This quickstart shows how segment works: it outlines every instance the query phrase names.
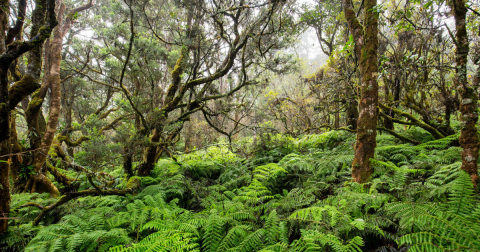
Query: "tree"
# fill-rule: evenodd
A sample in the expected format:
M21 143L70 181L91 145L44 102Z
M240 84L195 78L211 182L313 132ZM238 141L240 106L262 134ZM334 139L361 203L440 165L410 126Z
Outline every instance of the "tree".
M334 123L334 128L339 128L340 124L340 102L344 107L347 128L354 130L357 128L358 108L357 98L354 89L355 84L352 81L350 70L347 64L351 57L340 57L334 54L338 53L339 49L338 47L349 41L348 30L347 26L341 15L342 7L341 1L333 0L317 0L316 5L314 9L305 11L303 17L309 26L314 27L322 52L330 57L329 67L335 69L336 74L339 75L330 87L336 92L332 96L335 107L331 109L335 110ZM313 83L316 85L325 85L320 77ZM338 86L338 81L344 84Z
M180 54L171 72L171 81L165 94L163 104L153 117L154 121L142 120L142 125L150 134L150 145L145 148L143 162L138 170L138 174L144 176L149 175L161 153L168 152L169 146L182 129L184 121L189 120L189 115L200 110L210 101L221 99L232 95L246 86L255 84L257 81L249 75L247 68L275 68L286 59L276 57L271 51L284 46L278 37L279 32L289 31L290 18L282 18L281 13L289 13L285 5L289 2L275 1L267 1L248 6L245 1L226 3L192 1L182 5L186 10L187 29L181 30L184 34L177 40L181 43L169 43L180 47ZM230 73L236 73L239 77L233 80L231 88L220 93L220 89L215 86L220 78ZM207 32L199 27L208 24L214 28ZM229 49L225 52L215 50L224 46ZM168 133L164 134L167 125L172 128ZM157 35L158 39L165 43L161 37ZM263 58L266 62L262 67Z
M461 169L466 171L470 176L476 188L479 181L478 168L478 163L480 142L477 130L478 112L478 95L477 90L480 83L478 81L479 76L469 85L467 78L467 66L469 50L469 41L467 31L467 15L468 9L466 1L462 0L454 0L449 2L455 19L456 31L454 43L456 47L456 80L462 99L460 106L461 118L462 123L461 134L459 140L463 149L462 156L462 164ZM479 73L477 69L477 74Z
M55 13L55 0L48 0L46 4L46 24L39 30L37 34L25 42L17 41L8 44L4 35L7 29L8 17L8 0L2 3L3 8L0 11L0 33L4 36L0 36L0 75L0 157L2 162L0 162L0 211L3 215L0 219L0 234L6 230L8 223L8 219L10 196L9 174L10 166L12 162L11 149L11 145L17 143L10 140L11 135L10 132L16 129L11 129L11 112L22 99L37 89L39 85L36 80L30 75L26 75L9 87L8 73L10 64L23 54L41 45L50 35L53 29L57 24ZM17 18L23 19L21 15Z
M377 81L378 73L377 59L378 37L378 7L375 0L365 0L363 27L356 16L351 0L344 0L343 3L345 15L351 35L352 34L355 44L355 53L359 63L361 75L360 97L359 108L359 118L357 124L357 139L355 147L355 157L352 164L352 175L355 182L362 183L368 182L373 171L370 159L374 157L376 142L376 134L378 114L377 110L378 102L378 85Z

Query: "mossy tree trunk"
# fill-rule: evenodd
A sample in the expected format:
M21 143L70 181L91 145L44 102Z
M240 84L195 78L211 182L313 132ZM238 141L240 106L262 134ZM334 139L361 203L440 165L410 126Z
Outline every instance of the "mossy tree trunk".
M162 108L162 112L159 117L155 123L152 133L150 137L150 141L152 145L145 148L144 154L144 158L143 163L139 166L138 173L139 176L148 176L153 169L156 162L157 153L158 149L167 148L168 146L159 143L163 129L166 124L168 117L168 113L171 111L168 105ZM182 48L180 57L178 58L175 66L171 74L172 76L172 81L167 91L164 104L168 104L172 102L179 87L181 79L180 77L183 72L185 68L186 61L188 60L189 50L185 45Z
M128 178L132 177L134 175L133 172L133 167L132 162L133 158L133 154L128 147L129 146L124 145L123 148L123 167L124 173L127 177Z
M354 130L358 129L357 128L358 112L358 104L355 93L353 89L351 84L347 81L345 81L345 87L346 93L345 102L346 124L347 128Z
M0 235L7 229L8 225L8 218L10 210L10 189L9 172L10 166L9 160L12 160L6 155L10 154L10 145L8 140L0 141L0 202Z
M357 139L355 147L355 156L352 165L352 175L355 182L362 183L368 182L373 171L370 160L374 155L376 144L376 132L378 116L377 105L378 107L378 85L377 81L378 73L377 59L378 39L378 13L375 14L376 0L365 0L364 22L364 26L361 25L355 14L351 1L345 0L343 2L345 15L349 29L354 38L355 44L355 53L359 62L361 74L361 88L360 86L361 95L359 103L359 118L357 124Z
M158 157L157 152L163 152L163 149L168 148L168 143L163 144L159 144L164 127L167 123L168 115L180 101L176 99L176 94L180 87L181 77L186 67L186 64L188 60L190 51L187 45L182 46L180 55L172 71L171 76L172 80L167 90L165 98L164 105L161 110L159 117L155 123L150 139L152 145L147 147L144 152L144 158L143 162L139 167L137 172L139 176L148 176L153 169ZM193 13L190 9L187 18L188 27L190 27L187 32L187 37L192 34L191 28L192 26Z
M454 14L456 27L455 43L456 45L456 81L462 98L460 108L462 125L461 134L459 140L463 149L462 156L462 164L461 169L465 170L470 176L476 188L479 180L477 163L479 156L479 151L480 143L477 131L478 111L477 112L478 94L477 92L478 84L476 80L472 83L474 85L469 85L467 78L467 67L469 48L469 43L466 25L466 15L468 11L465 0L452 0L450 4Z
M31 37L29 41L15 41L6 48L6 39L5 32L7 29L7 24L9 5L8 1L0 1L0 31L0 125L0 156L0 160L5 162L0 162L0 234L4 232L8 226L8 219L10 196L9 171L12 161L11 148L12 144L10 140L11 134L11 126L10 113L20 101L34 91L38 86L31 76L23 76L21 80L16 82L9 88L8 72L11 64L18 58L25 53L42 44L50 35L52 30L57 24L54 11L55 7L55 0L48 0L46 6L47 13L46 18L46 25L35 36ZM21 16L16 18L22 18Z
M87 9L93 6L91 1L86 4L69 11L65 18L64 17L66 7L63 1L59 1L59 6L57 14L57 18L62 22L53 30L53 38L47 40L45 54L45 71L43 83L46 87L50 87L51 93L50 108L47 126L41 142L40 149L35 152L34 161L36 175L33 179L32 177L33 183L27 182L26 191L36 192L36 183L40 183L54 196L58 196L59 194L58 190L40 171L44 165L57 130L61 107L61 88L60 69L62 57L62 41L69 29L73 20L71 19L74 14Z
M45 161L48 155L49 150L55 135L57 128L58 121L60 113L61 97L60 69L62 44L63 36L62 32L63 25L59 25L54 30L53 39L48 39L45 45L47 49L45 55L45 72L43 82L46 87L50 87L51 93L50 109L48 118L47 127L42 139L39 150L35 152L34 161L36 177L31 177L32 182L27 182L27 185L31 185L31 187L26 187L25 190L33 192L37 191L38 185L39 182L52 196L58 196L60 191L40 172L41 168L45 165ZM59 8L57 15L58 19L62 20L65 9L65 5L61 2Z
M385 98L385 104L388 104L388 106L393 107L397 104L399 100L400 86L399 79L397 75L398 74L396 74L393 80L394 81L390 80L392 90L389 87L389 81L386 77L385 80L384 86ZM394 122L388 118L384 118L384 125L386 129L390 130L394 130ZM392 118L395 118L395 112L391 109L383 112L385 113L385 114ZM393 102L391 98L391 97L393 97Z

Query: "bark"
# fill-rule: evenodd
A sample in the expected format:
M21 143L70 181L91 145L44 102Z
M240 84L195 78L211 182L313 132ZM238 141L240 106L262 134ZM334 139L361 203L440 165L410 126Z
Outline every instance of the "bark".
M140 164L137 172L139 176L148 176L153 169L156 161L155 159L158 147L155 145L146 148L144 154L144 159L142 164ZM150 138L150 142L153 143L158 143L160 139L160 134L157 132L161 132L161 127L157 128L159 129L154 129L153 132L152 136Z
M12 43L17 35L21 34L23 28L26 11L26 8L27 4L26 0L19 0L18 2L17 15L17 19L14 27L9 27L8 31L5 44L8 45Z
M33 77L29 75L26 75L18 81L13 84L9 89L9 108L10 110L14 110L18 103L19 103L26 97L41 87Z
M334 117L334 126L337 130L340 126L340 121L339 104L339 95L337 92L336 96L335 107L336 111ZM312 125L307 125L310 126ZM308 119L308 116L307 117Z
M357 130L358 110L358 106L357 101L353 99L349 99L346 103L346 107L347 123L347 127L353 130Z
M60 113L61 101L61 88L60 71L61 55L63 35L62 32L62 25L58 25L53 32L53 39L48 39L45 47L47 48L45 56L45 73L43 81L45 87L50 87L51 93L51 99L49 115L46 131L42 138L39 150L35 152L34 163L36 176L30 178L24 191L37 192L43 192L36 187L41 188L39 184L50 192L54 197L59 196L58 190L40 171L45 164L46 159L57 129L57 126ZM62 20L65 9L65 6L61 1L57 15L59 20Z
M41 142L45 128L43 124L45 120L41 111L42 106L49 87L44 82L39 90L36 91L32 96L26 111L25 110L31 150L40 148ZM43 42L32 49L28 54L27 70L26 75L30 76L34 79L39 81L43 63ZM30 37L35 36L38 32L40 28L45 22L45 8L46 0L40 0L36 2L35 8L32 13L32 27L30 33Z
M70 178L67 176L58 171L58 169L54 166L47 160L46 163L47 170L48 170L50 174L52 174L57 182L62 184L66 187L68 191L71 186L71 182L75 180L75 179Z
M7 29L7 23L9 6L8 1L2 0L0 3L0 35L0 123L0 156L0 160L8 162L0 162L0 233L2 233L8 228L8 218L10 198L10 191L9 178L11 159L11 143L9 139L11 135L10 116L11 108L16 106L15 102L21 102L16 98L12 100L9 93L9 88L8 71L11 63L23 54L42 44L50 35L51 31L57 24L54 11L55 5L55 1L51 0L45 5L47 10L47 25L34 36L28 41L23 42L19 41L10 44L7 49L5 46L6 38L5 32ZM23 94L20 96L25 96L27 92L21 92L17 89L16 94Z
M0 142L0 235L7 229L8 225L8 218L10 210L10 191L9 172L10 166L7 162L10 160L8 155L10 154L9 143L8 139Z
M462 99L460 106L462 127L459 141L463 149L462 156L462 164L461 169L467 172L470 176L475 187L479 181L477 160L478 162L480 142L477 131L478 111L477 112L478 95L477 93L478 83L471 83L474 85L469 85L467 78L467 67L469 48L469 43L466 25L466 16L468 9L464 0L454 0L450 2L455 17L456 31L456 80Z
M43 57L42 58L43 52L43 43L33 48L28 54L27 74L33 77L39 79L40 75L42 69ZM30 38L36 35L41 27L45 24L45 13L46 9L45 8L47 0L37 0L35 5L35 9L32 13L32 25L30 33Z
M124 145L123 150L123 164L124 174L126 174L128 179L134 175L133 172L133 168L132 163L133 155L130 151L128 147Z
M45 48L45 71L42 88L41 87L40 92L50 88L51 92L50 110L46 129L40 144L39 150L35 152L34 163L36 176L29 179L25 187L25 191L38 191L38 184L45 188L54 196L59 196L58 190L40 171L44 166L50 148L54 139L57 129L61 106L61 88L60 69L62 57L62 41L72 22L70 12L63 22L54 29L52 40L48 39ZM64 20L64 15L66 7L63 1L59 1L57 16L59 20ZM42 92L40 97L36 97L36 102L41 105L35 107L39 111L45 95ZM89 9L91 2L85 6L73 9L72 11ZM38 116L33 116L34 120Z
M378 25L377 12L375 14L376 0L365 0L364 24L365 30L357 19L350 0L343 1L345 15L349 29L354 38L356 55L359 60L360 71L362 77L360 90L361 94L359 105L359 118L357 124L357 139L355 147L355 156L352 165L352 175L355 182L362 183L368 182L373 171L370 160L374 155L376 144L376 134L378 115L377 109L378 103L378 85L377 81L378 71L377 60L378 38Z

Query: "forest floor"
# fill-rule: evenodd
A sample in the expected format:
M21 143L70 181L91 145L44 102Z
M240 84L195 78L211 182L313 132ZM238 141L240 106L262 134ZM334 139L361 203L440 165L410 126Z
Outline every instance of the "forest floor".
M41 209L20 207L30 201L45 206L56 202L46 194L14 194L11 205L13 221L7 234L0 238L0 250L15 251L265 251L480 251L480 199L467 174L459 169L461 164L458 134L439 140L432 140L422 130L413 129L405 132L415 139L424 139L420 145L402 144L390 135L378 135L376 153L373 165L375 170L371 182L363 185L351 182L351 163L353 159L354 134L341 131L332 131L322 134L294 138L287 136L266 134L256 139L241 139L233 146L250 154L249 159L230 152L226 145L219 144L176 157L177 161L167 158L161 159L150 177L133 177L142 187L134 195L87 197L68 202L45 216L38 226L32 227L31 223ZM118 177L116 187L122 189L127 185L120 166L109 173ZM80 188L89 186L85 178L79 175Z

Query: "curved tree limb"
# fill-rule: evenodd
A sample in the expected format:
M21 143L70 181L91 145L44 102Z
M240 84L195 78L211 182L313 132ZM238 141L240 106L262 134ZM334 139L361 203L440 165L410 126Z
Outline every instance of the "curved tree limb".
M379 103L379 107L383 110L385 111L390 110L394 111L396 115L402 116L410 120L411 121L410 123L404 122L395 118L390 117L384 113L380 113L381 116L393 121L394 122L402 124L413 125L417 126L425 130L431 134L431 135L437 139L440 139L445 137L443 134L433 127L423 122L412 115L408 113L402 111L396 108L390 107L387 106L381 103Z

